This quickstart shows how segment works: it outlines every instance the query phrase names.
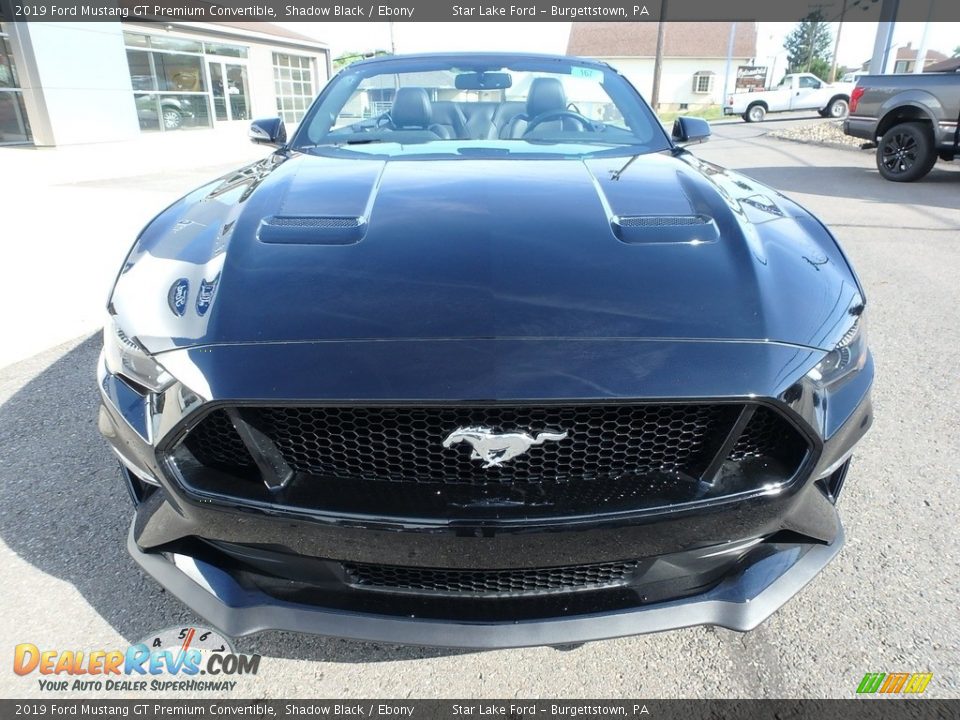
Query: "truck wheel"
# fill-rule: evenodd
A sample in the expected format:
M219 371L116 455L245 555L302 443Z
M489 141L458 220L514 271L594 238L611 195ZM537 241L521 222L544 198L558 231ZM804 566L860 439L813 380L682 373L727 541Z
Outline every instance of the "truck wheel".
M749 106L743 116L743 119L747 122L759 122L763 120L766 114L766 110L764 106L760 104L754 104Z
M163 125L165 130L175 130L181 128L183 122L181 113L177 110L173 108L164 108L162 116Z
M909 122L894 125L883 135L877 149L876 162L879 173L887 180L898 182L912 182L925 176L933 167L937 159L929 129L926 124L917 122Z
M844 118L848 113L849 107L848 101L843 98L835 98L827 106L822 114L826 117L831 117L835 119Z

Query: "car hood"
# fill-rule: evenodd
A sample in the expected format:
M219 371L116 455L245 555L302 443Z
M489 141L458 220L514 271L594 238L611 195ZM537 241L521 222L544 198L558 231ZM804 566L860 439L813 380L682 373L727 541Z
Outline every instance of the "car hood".
M861 300L858 285L836 243L814 218L786 198L747 178L703 162L688 153L643 155L631 158L445 159L328 157L277 153L186 196L159 215L143 232L120 273L110 302L122 328L152 352L214 344L330 341L513 338L636 338L773 341L827 349L845 330L847 310Z

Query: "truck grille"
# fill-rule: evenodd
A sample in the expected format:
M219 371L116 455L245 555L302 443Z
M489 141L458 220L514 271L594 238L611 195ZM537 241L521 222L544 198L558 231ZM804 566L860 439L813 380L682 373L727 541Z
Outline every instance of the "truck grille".
M253 459L224 409L214 410L186 435L178 455L181 474L193 489L318 510L428 517L542 515L628 510L687 502L792 477L807 453L808 443L780 414L766 407L758 407L723 462L722 482L704 485L701 481L730 434L744 406L736 404L637 404L393 407L288 406L238 408L241 419L271 441L294 474L294 480L280 493L266 495ZM442 441L455 429L478 426L498 432L565 432L567 437L530 446L525 453L492 468L471 457L472 447L468 441L445 448Z

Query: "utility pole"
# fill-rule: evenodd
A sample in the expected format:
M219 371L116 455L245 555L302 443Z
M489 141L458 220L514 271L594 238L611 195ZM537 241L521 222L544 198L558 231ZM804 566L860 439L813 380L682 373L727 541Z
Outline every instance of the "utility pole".
M651 102L652 108L656 113L659 108L659 96L663 57L665 33L665 17L667 4L667 0L661 0L660 18L658 23L657 40L655 55L653 81L651 95Z
M396 49L394 33L394 22L388 22L389 30L391 55L396 55Z
M729 80L731 71L732 57L735 42L735 38L737 27L737 22L732 22L728 42L727 55L725 67L723 86L723 92L721 100L721 107L725 104L728 93Z
M847 7L847 0L843 0L843 3L834 46L830 73L828 82L833 84L836 80L836 73L838 61L837 58L841 35Z

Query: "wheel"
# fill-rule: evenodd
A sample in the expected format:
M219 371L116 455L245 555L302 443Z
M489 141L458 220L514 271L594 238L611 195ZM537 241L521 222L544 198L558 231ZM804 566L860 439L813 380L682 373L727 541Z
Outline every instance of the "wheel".
M182 128L182 114L177 110L173 108L163 108L162 118L163 124L165 130L174 130Z
M836 98L831 101L822 114L826 117L839 118L843 118L848 114L849 106L848 101L843 98Z
M937 159L930 131L926 123L908 122L893 126L883 135L877 149L876 164L881 176L888 180L898 182L910 182L922 178L931 170Z
M760 122L765 118L766 112L766 108L760 104L755 104L750 106L749 106L743 117L746 122Z

